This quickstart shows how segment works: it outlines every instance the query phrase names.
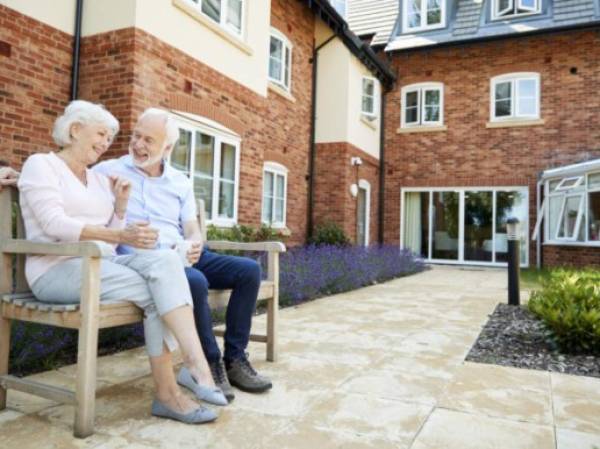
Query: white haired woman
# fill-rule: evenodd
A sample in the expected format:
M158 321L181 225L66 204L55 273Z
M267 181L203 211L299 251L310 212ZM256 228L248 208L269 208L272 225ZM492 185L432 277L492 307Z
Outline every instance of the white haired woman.
M115 255L116 244L125 244L140 248L153 248L159 234L146 223L125 224L125 213L131 187L127 180L115 177L109 178L86 168L106 152L119 128L117 120L102 106L77 99L68 105L63 115L56 120L52 136L61 151L31 155L24 165L18 183L20 191L22 212L28 240L48 242L101 241L106 254L101 261L100 301L128 298L143 310L145 315L144 326L146 344L157 389L156 397L152 405L152 414L189 423L213 421L217 416L213 411L200 406L181 392L175 380L171 365L164 366L163 350L181 346L185 364L203 390L205 400L220 405L228 403L221 391L215 387L193 323L192 300L181 260L175 251L152 251L128 255ZM39 300L54 303L78 302L82 278L82 259L51 256L28 256L26 264L26 276L32 291ZM170 370L171 376L164 376Z

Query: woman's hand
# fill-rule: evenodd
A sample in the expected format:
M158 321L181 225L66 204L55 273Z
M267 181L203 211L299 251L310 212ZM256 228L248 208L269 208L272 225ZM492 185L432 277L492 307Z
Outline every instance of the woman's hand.
M193 264L197 263L200 258L202 251L202 243L200 242L193 242L190 246L190 247L187 253L187 258L190 264L195 265Z
M4 186L16 185L20 174L15 170L10 167L0 167L0 191L2 188Z
M131 192L131 183L127 180L123 178L116 176L109 176L112 191L115 198L115 211L116 215L120 218L124 218L128 202L129 197Z
M139 222L128 225L125 229L121 230L121 236L120 243L138 248L147 249L153 249L156 245L158 237L158 230L149 226L149 223L143 222Z

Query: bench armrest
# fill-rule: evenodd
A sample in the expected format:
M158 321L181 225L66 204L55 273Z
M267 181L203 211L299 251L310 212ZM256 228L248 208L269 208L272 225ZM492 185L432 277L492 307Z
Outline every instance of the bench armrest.
M221 241L207 241L205 242L209 249L214 250L230 250L253 251L260 251L281 253L286 251L286 247L283 243L274 241L270 242L243 242Z
M0 242L0 251L4 253L21 254L51 255L62 256L85 257L102 257L102 252L100 247L97 243L90 241L70 243L50 243L36 242L20 239L7 239Z

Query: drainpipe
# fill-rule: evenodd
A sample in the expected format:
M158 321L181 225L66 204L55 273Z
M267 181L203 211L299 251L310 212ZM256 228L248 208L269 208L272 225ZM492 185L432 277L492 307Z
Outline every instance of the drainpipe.
M385 105L388 89L383 89L381 98L380 119L380 152L379 175L378 215L378 244L383 246L384 240L384 200L385 178Z
M71 101L77 99L78 95L79 75L80 50L81 40L81 30L83 6L83 0L76 0L75 26L73 44L72 66L71 77Z
M317 75L318 53L321 49L335 38L337 34L334 34L317 47L313 49L312 62L312 82L311 111L309 161L309 168L308 179L309 183L308 194L307 221L307 228L306 237L307 243L313 234L314 197L314 175L316 159L316 109L317 87Z

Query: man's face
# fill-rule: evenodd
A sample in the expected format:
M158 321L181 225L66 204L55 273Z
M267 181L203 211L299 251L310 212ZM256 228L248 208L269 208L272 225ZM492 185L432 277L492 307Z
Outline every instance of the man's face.
M166 133L164 120L157 117L147 117L138 121L134 128L129 146L129 152L135 165L141 168L147 168L159 164L165 156L166 150L165 141Z

